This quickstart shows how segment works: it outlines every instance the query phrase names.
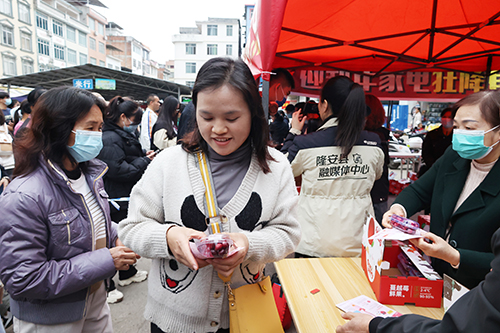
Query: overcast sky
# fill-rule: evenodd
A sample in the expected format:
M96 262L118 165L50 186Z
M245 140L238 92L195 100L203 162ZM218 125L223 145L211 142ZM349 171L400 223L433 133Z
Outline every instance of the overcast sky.
M171 36L179 33L179 27L196 27L195 21L206 20L210 17L231 18L238 18L243 26L244 4L254 4L256 0L101 0L109 9L94 6L93 8L107 18L108 22L114 22L123 28L124 35L132 36L147 46L152 50L151 59L161 63L174 59L174 48Z

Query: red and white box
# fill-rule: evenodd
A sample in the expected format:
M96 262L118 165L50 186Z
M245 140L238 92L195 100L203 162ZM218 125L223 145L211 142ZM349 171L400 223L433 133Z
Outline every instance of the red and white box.
M370 216L365 223L363 231L362 267L375 294L378 301L384 304L395 305L413 304L417 306L441 308L443 287L443 280L430 280L426 278L414 277L407 277L403 276L397 267L399 261L397 257L402 250L396 241L388 241L380 239L368 240L369 237L382 230L382 227L378 224L374 218Z

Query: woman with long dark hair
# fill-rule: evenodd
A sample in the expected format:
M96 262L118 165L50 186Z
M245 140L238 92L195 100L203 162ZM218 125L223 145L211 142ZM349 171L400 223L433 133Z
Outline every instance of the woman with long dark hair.
M120 224L120 234L128 244L142 255L153 259L150 273L148 301L145 312L146 318L152 321L152 332L229 332L229 312L224 294L225 287L218 275L231 276L231 286L237 287L261 281L265 263L280 260L293 251L300 238L300 232L294 210L297 196L289 164L281 153L269 147L266 120L257 86L249 69L243 61L226 58L214 58L207 61L199 71L193 90L193 101L196 111L196 125L194 131L179 145L162 151L149 167L131 194L131 208L127 219ZM190 239L204 239L209 231L204 206L205 188L198 162L202 155L211 169L206 173L213 181L214 195L219 215L208 220L219 224L220 230L233 240L240 251L224 259L195 259L190 249Z
M106 109L103 130L103 147L97 158L108 164L109 170L104 177L104 186L111 200L119 199L110 203L111 218L113 222L118 223L127 217L129 203L128 198L133 187L141 177L154 156L153 152L146 153L142 148L136 135L136 130L142 119L142 111L134 101L117 95L110 102ZM147 277L147 272L138 270L133 266L128 270L119 272L119 286L125 286L134 282L143 282ZM108 303L115 303L123 300L123 294L117 290L112 279L108 288Z
M295 177L302 176L302 181L298 209L303 237L297 249L297 256L323 257L342 256L359 256L361 252L361 241L362 229L367 213L374 214L370 194L374 181L382 176L384 161L384 154L380 146L378 135L364 131L365 119L368 113L363 88L344 75L329 79L322 89L318 108L323 124L317 131L306 135L300 135L306 116L302 117L298 111L293 114L290 132L281 151L287 153Z
M0 221L0 241L2 248L0 255L0 277L10 295L10 305L18 332L112 332L112 325L103 280L110 278L116 270L126 269L136 262L136 254L121 244L110 218L108 202L102 178L108 167L96 158L102 146L101 132L104 105L89 92L71 87L54 88L44 94L34 107L31 125L15 143L16 167L14 171L14 178L0 198L2 217Z
M163 149L177 145L177 118L179 111L179 101L174 97L169 95L165 100L160 109L157 121L153 127L151 141L151 146L153 150Z

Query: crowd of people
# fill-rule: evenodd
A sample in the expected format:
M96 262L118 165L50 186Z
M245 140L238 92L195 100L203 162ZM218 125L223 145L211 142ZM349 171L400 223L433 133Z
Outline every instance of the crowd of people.
M269 112L272 122L266 116L257 84L244 61L213 57L200 68L192 93L192 102L184 107L175 97L148 96L144 112L133 97L117 96L107 102L98 94L71 87L33 90L18 107L5 93L0 93L0 152L1 164L0 277L8 294L16 332L113 332L109 304L125 299L112 280L117 270L119 287L148 280L148 297L144 315L151 323L151 332L229 332L229 313L223 277L230 278L232 288L254 283L263 277L265 265L289 256L304 258L360 256L362 231L366 216L372 214L385 228L392 228L388 220L392 214L408 217L427 207L431 214L430 230L423 239L413 240L413 244L432 259L432 265L438 273L448 275L473 290L447 312L442 322L415 316L385 319L349 313L343 317L352 321L337 328L337 332L477 332L464 318L489 315L482 331L498 329L500 305L492 292L498 292L500 205L500 188L496 181L500 176L500 91L486 91L470 94L442 113L442 126L427 135L422 154L428 168L388 206L388 131L383 125L386 119L382 103L345 75L329 79L323 86L318 100L281 107L294 87L293 77L285 69L276 69L271 77ZM192 241L206 238L213 223L233 241L235 254L223 259L201 259L190 250ZM152 260L149 273L134 266L141 256ZM209 214L209 192L213 192L217 221ZM214 190L205 187L206 177Z

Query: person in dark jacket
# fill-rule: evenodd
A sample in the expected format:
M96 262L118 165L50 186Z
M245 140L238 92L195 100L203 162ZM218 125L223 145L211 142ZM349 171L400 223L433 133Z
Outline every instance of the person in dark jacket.
M127 217L128 209L128 198L133 187L141 177L155 155L153 151L147 152L143 151L136 135L136 130L141 121L142 111L136 103L131 100L117 96L111 100L106 110L106 116L103 129L103 147L97 158L108 164L109 170L104 179L105 188L111 199L110 205L111 217L114 222L118 223ZM134 266L130 266L129 270L119 272L119 286L125 286L133 282L143 282L147 277L147 272L137 270ZM108 291L108 303L115 303L123 300L123 294L116 289L112 279ZM112 199L120 199L115 201Z
M274 120L269 127L271 138L277 149L281 149L283 143L285 138L288 134L289 130L289 126L284 120L284 116L282 111L280 111L270 117Z
M381 142L381 147L384 153L384 165L382 177L380 179L376 180L370 193L372 200L376 220L380 223L382 220L383 215L387 210L387 204L389 192L388 165L390 161L388 145L390 137L388 129L382 126L385 122L386 118L385 115L385 111L379 99L375 96L367 93L365 96L367 106L371 109L371 114L366 118L365 130L369 131L378 135Z
M189 133L195 129L195 108L193 102L189 102L182 112L180 116L177 138L178 141L182 139L185 135Z
M452 143L453 120L452 115L452 108L445 108L441 114L441 126L427 133L422 146L422 157L425 164L419 169L419 177L423 175L427 170L431 168L434 163L443 155L446 150Z
M63 87L50 90L40 98L33 110L31 125L16 143L15 153L16 163L14 178L1 196L2 217L0 221L0 277L10 295L10 304L17 332L112 332L112 324L103 281L111 277L116 270L126 269L136 262L136 254L122 244L117 237L116 226L112 224L102 178L107 170L107 166L96 158L102 146L101 131L104 105L88 91L71 87Z
M500 291L500 228L492 236L491 244L495 257L491 264L492 269L486 276L484 281L457 300L445 314L442 320L437 320L413 314L403 316L396 318L385 318L378 317L374 318L370 315L350 312L341 315L350 322L336 328L336 333L471 333L500 332Z

